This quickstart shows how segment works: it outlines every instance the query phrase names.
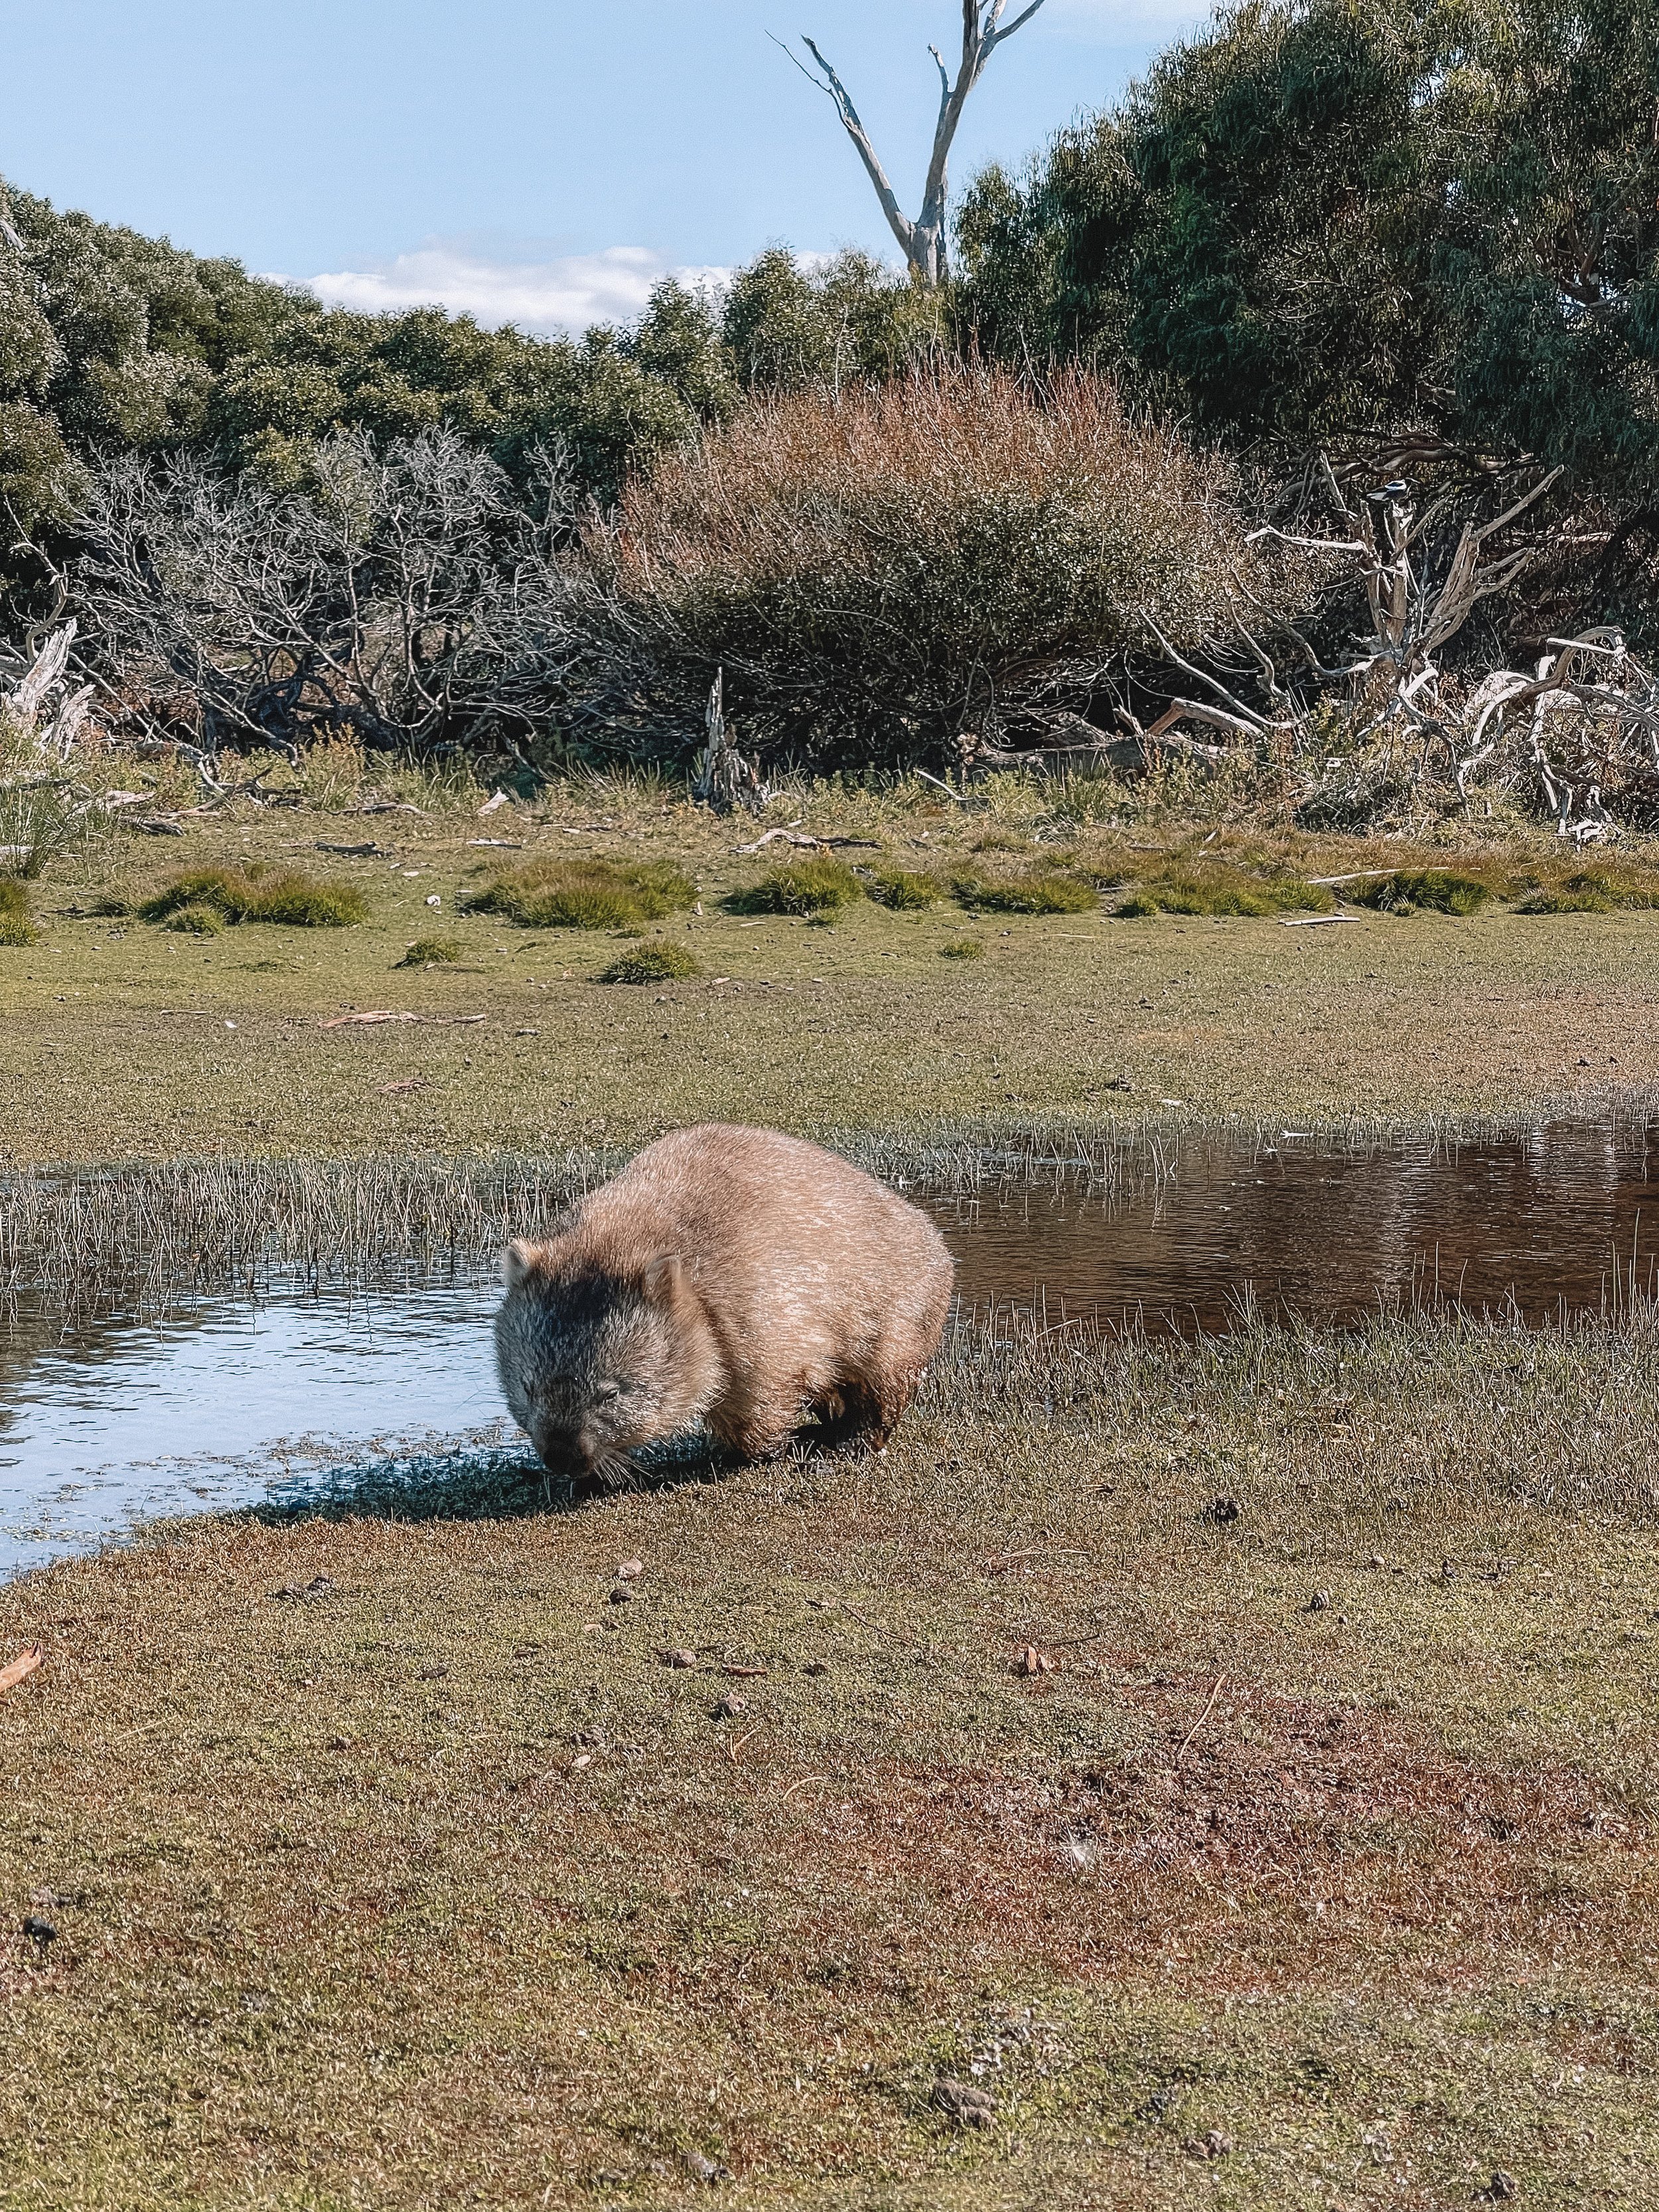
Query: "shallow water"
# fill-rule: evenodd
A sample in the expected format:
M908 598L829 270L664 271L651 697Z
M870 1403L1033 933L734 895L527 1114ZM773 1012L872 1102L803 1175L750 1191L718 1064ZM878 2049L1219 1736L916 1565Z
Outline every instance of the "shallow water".
M1659 1285L1659 1131L1567 1125L1459 1147L1396 1146L1368 1153L1333 1152L1290 1133L1254 1151L1188 1140L1172 1156L1149 1152L1107 1192L1084 1173L987 1185L974 1200L925 1197L956 1250L964 1306L1018 1305L1055 1321L1075 1315L1153 1328L1229 1328L1248 1310L1297 1314L1316 1326L1348 1324L1366 1311L1453 1299L1473 1310L1511 1308L1534 1324L1568 1310L1607 1310ZM494 1379L489 1327L496 1291L483 1270L457 1282L388 1291L193 1299L162 1320L73 1319L25 1301L0 1322L0 1573L15 1572L124 1534L141 1520L301 1495L340 1472L425 1451L482 1452L513 1441Z

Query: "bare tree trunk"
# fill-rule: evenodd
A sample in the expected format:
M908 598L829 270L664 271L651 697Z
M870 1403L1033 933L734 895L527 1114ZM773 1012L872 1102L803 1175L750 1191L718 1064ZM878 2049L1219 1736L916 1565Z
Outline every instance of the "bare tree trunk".
M868 174L884 212L914 276L929 289L943 284L947 275L948 167L951 151L966 102L995 49L1036 15L1044 0L1031 0L1011 23L1002 23L1009 0L963 0L963 52L954 81L938 47L930 47L941 82L940 104L920 212L914 220L905 215L867 131L838 74L810 37L802 38L818 74L796 60L804 75L830 97Z

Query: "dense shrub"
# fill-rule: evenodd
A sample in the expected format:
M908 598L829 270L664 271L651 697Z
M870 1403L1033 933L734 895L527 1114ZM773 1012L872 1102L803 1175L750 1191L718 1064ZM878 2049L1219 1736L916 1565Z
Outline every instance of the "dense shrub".
M1659 246L1650 218L1659 187L1659 144L1651 128L1659 68L1659 15L1611 0L1249 0L1161 55L1120 107L1064 130L1018 181L992 167L964 198L959 223L969 276L962 311L983 345L1019 360L1078 356L1115 365L1212 426L1303 446L1320 437L1433 428L1449 439L1564 462L1619 493L1659 482Z
M573 679L592 720L690 740L715 672L724 669L726 710L750 744L818 762L897 763L944 751L957 732L981 731L1012 703L1068 679L1085 690L1137 653L1158 652L1157 631L1191 652L1224 625L1244 585L1270 602L1278 588L1246 538L1226 466L1127 411L1109 383L1068 371L1041 388L1007 372L959 368L841 396L814 388L751 405L693 451L677 453L626 490L614 521L593 524L585 543L593 582L586 665Z
M696 884L681 870L667 863L621 864L598 860L537 860L497 875L481 889L463 896L463 911L499 915L524 927L599 929L633 927L689 907L696 900Z

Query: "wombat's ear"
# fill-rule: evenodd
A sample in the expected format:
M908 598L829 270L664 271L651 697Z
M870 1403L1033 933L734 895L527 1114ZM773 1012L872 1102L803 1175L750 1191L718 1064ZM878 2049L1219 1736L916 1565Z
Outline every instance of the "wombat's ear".
M514 1239L506 1249L501 1256L501 1273L504 1285L509 1291L519 1288L531 1273L534 1258L533 1249L526 1241Z
M642 1288L648 1300L665 1304L671 1304L678 1294L684 1278L683 1264L678 1254L665 1254L652 1261L646 1268L642 1279Z

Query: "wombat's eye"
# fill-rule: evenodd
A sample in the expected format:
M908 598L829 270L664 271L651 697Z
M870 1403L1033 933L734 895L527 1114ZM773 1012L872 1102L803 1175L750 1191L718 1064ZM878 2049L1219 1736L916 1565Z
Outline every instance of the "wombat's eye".
M597 1402L606 1403L616 1401L621 1394L621 1386L615 1382L608 1382L599 1386L595 1394Z

